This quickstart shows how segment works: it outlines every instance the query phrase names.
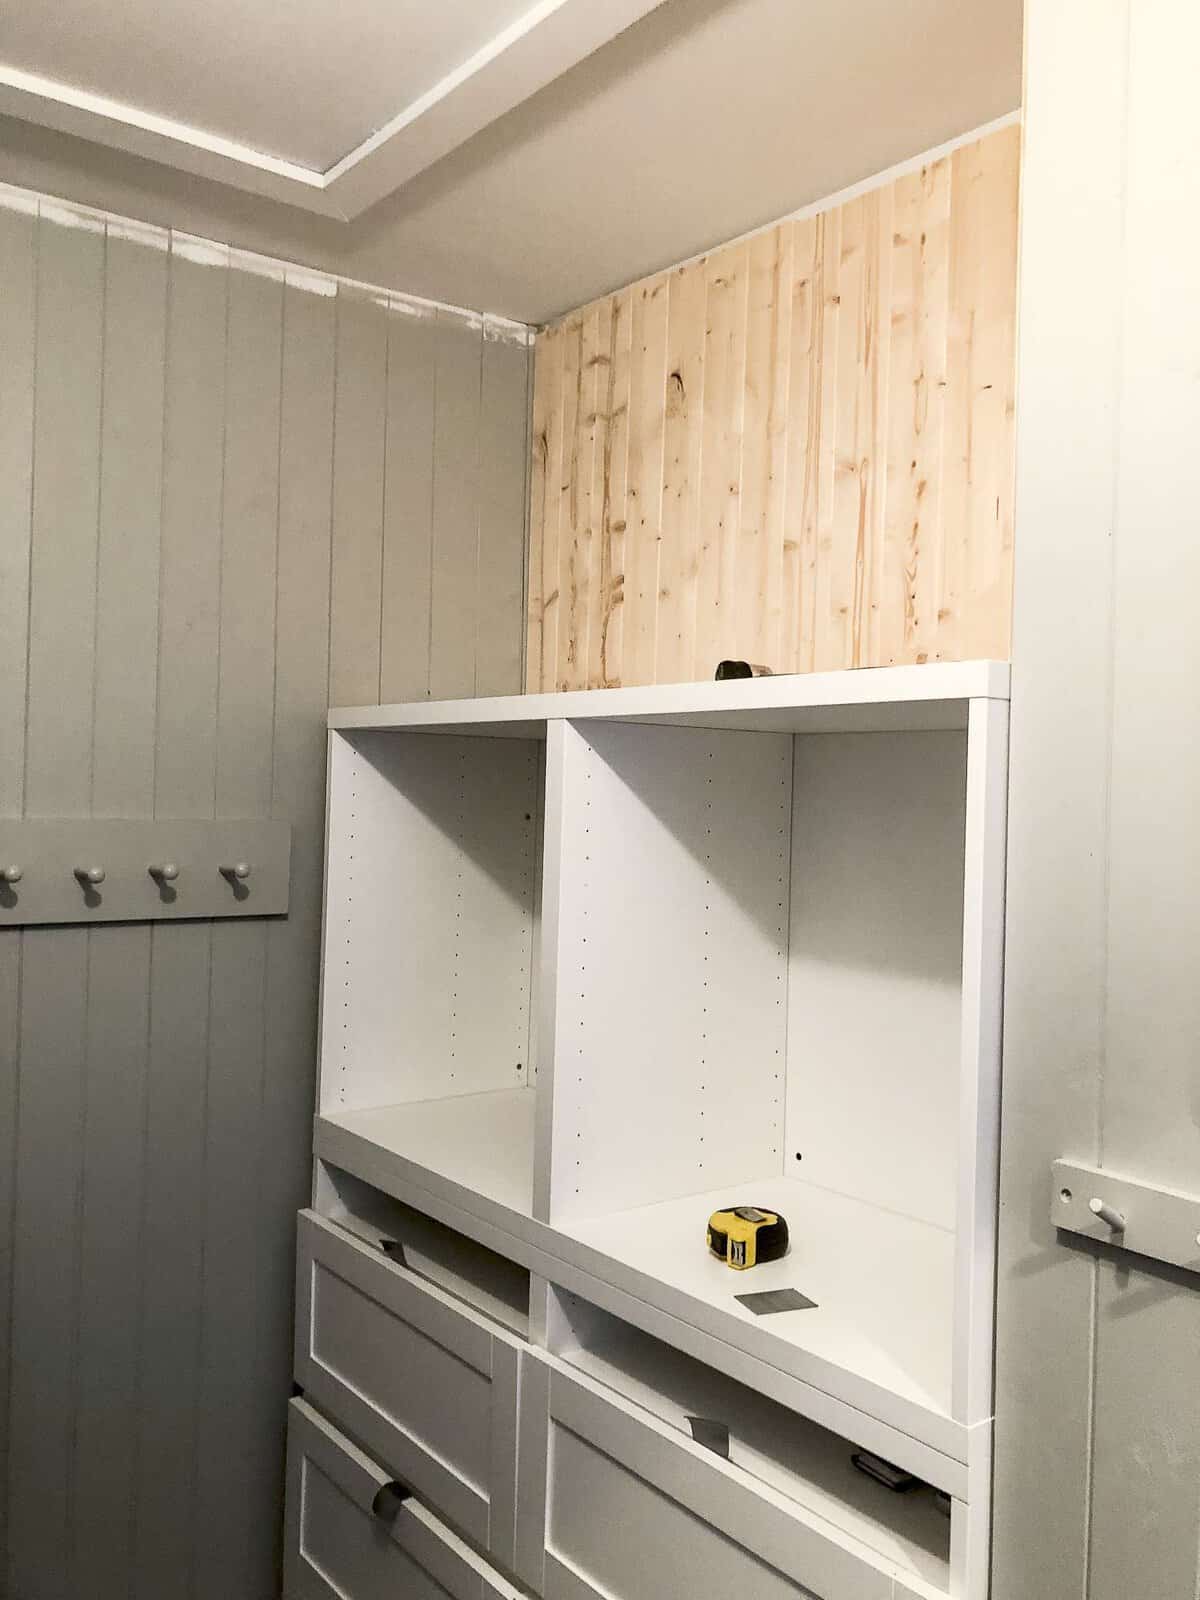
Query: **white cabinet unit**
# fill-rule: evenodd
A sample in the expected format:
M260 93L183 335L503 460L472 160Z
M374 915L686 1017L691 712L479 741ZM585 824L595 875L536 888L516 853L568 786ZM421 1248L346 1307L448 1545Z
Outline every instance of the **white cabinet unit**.
M866 1446L950 1497L951 1525L933 1524L931 1561L892 1559L886 1506L870 1499L884 1533L873 1543L856 1521L833 1538L873 1552L883 1581L980 1600L986 1586L1008 671L1001 663L965 664L332 712L317 1209L334 1217L391 1204L448 1242L427 1273L513 1333L551 1345L554 1296L575 1296L651 1343L726 1375L725 1409L770 1404L834 1441L839 1460ZM787 1257L737 1274L705 1250L708 1214L738 1202L782 1212L792 1233ZM780 1592L871 1600L870 1582L823 1579L809 1539L770 1567ZM560 1593L641 1593L570 1553L568 1487L548 1522L562 1531ZM372 1346L411 1338L401 1302L367 1296L350 1318ZM610 1451L568 1428L549 1456L606 1479L618 1470ZM669 1500L645 1525L715 1524L710 1509L655 1482ZM371 1448L353 1380L316 1398ZM759 1290L795 1290L798 1308L764 1313L736 1297ZM785 1531L796 1520L768 1481L754 1515ZM534 1278L532 1315L512 1311L528 1276L504 1286L496 1261ZM376 1250L362 1248L370 1281L396 1284ZM765 1595L769 1578L731 1573L729 1583ZM697 1446L672 1438L663 1460L687 1461ZM654 1406L648 1435L672 1423ZM461 1509L456 1524L487 1548Z

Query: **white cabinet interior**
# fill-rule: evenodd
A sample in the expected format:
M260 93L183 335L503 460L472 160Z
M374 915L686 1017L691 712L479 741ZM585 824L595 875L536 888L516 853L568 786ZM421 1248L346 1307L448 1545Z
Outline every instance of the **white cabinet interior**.
M530 1548L551 1592L623 1595L622 1580L545 1553L570 1504L555 1469L589 1440L555 1446L554 1409L530 1422L543 1371L565 1369L546 1394L600 1383L685 1466L700 1447L676 1438L685 1404L718 1410L738 1450L720 1470L783 1540L797 1515L807 1530L770 1579L825 1600L931 1593L980 1600L986 1594L1008 668L994 662L332 712L316 1211L350 1234L369 1277L383 1237L398 1241L406 1270L508 1347L527 1339L516 1432L546 1442L540 1494L520 1487L515 1542L490 1549L497 1566L529 1585ZM731 1202L765 1205L788 1218L792 1247L784 1259L736 1274L705 1250L707 1215ZM922 1480L912 1499L868 1483L848 1463L856 1447L881 1455ZM793 1288L811 1305L758 1316L737 1294ZM404 1363L381 1312L356 1347ZM388 1452L328 1394L315 1398L366 1449ZM676 1494L660 1525L712 1514ZM851 1556L822 1566L812 1526ZM486 1551L485 1515L457 1527ZM481 1508L498 1484L471 1480ZM493 1475L504 1452L479 1442Z

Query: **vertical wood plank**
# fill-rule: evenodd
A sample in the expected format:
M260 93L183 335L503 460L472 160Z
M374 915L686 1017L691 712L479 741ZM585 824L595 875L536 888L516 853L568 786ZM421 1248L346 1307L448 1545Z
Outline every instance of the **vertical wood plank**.
M39 227L38 326L30 584L26 808L29 816L86 816L90 807L91 749L98 514L104 235L100 224L44 219Z
M838 258L836 383L832 405L833 478L829 520L822 532L822 547L815 618L814 666L819 670L859 664L863 569L870 489L870 410L872 393L869 342L871 293L870 270L870 196L863 196L842 207Z
M12 1257L12 1373L21 1377L13 1386L9 1426L9 1578L12 1589L67 1600L73 1590L69 1563L79 1302L81 1171L85 1104L88 933L80 928L27 930L23 936L15 1188L17 1200ZM26 814L86 817L90 810L101 385L104 237L99 225L54 212L39 221L29 640Z
M70 1555L75 1374L78 1323L80 1170L82 1162L88 947L87 931L37 928L23 934L15 1180L17 1207L12 1266L13 1321L11 1357L14 1377L9 1422L9 1589L12 1594L45 1596L47 1600L74 1600Z
M80 1308L73 1473L72 1593L94 1595L97 1600L121 1600L128 1595L134 1519L138 1334L137 1312L145 1270L141 1249L150 936L147 926L118 925L89 934L89 1001L86 1022L87 1110L84 1135L81 1204Z
M839 210L824 216L821 237L822 260L821 273L824 301L821 325L821 412L817 433L818 445L815 550L812 578L813 593L810 608L812 635L802 643L802 654L811 664L810 670L819 670L828 665L832 654L829 645L832 574L835 556L836 516L842 489L839 479L839 399L849 380L842 355L843 327L851 313L850 307L843 309L842 256L843 211Z
M106 244L103 398L97 591L95 699L92 734L92 811L101 818L150 814L153 808L156 665L158 642L159 535L162 506L167 269L166 238L159 233L110 228Z
M334 438L333 529L329 698L333 706L377 702L380 684L380 611L383 541L384 459L387 374L387 308L378 297L342 284L337 295L337 366Z
M203 1297L205 1110L212 939L208 924L171 923L154 928L151 943L142 1242L145 1269L141 1304L135 1537L131 1592L141 1600L190 1584L193 1575L199 1343ZM155 787L155 815L212 817L216 795L221 553L229 287L229 252L176 239L172 246L168 308Z
M943 158L898 181L896 186L892 254L891 370L886 487L885 552L879 579L880 628L878 654L880 664L917 663L937 658L940 555L942 535L942 459L945 415L951 163Z
M289 1385L278 1380L291 1369L295 1213L308 1191L317 1027L317 994L324 834L325 710L329 653L330 517L335 367L335 300L289 281L285 297L280 450L280 506L276 606L274 766L270 815L290 818L294 832L289 916L268 929L261 1126L263 1134L262 1156L257 1166L258 1300L255 1360L264 1409L258 1420L251 1480L260 1486L260 1500L251 1527L251 1571L278 1570L283 1498L282 1452Z
M272 751L276 552L278 509L281 347L283 294L282 270L278 275L238 269L235 256L229 273L220 559L219 662L216 740L216 816L262 816L270 796Z
M176 247L170 258L160 592L160 645L155 790L155 814L168 817L211 817L215 795L219 614L219 580L227 313L228 253L214 248L203 260Z
M590 679L594 686L609 687L621 682L624 641L625 558L628 517L628 461L632 348L632 295L628 292L614 296L610 334L610 380L604 461L602 465L603 497L601 524L599 638Z
M7 206L0 209L0 328L0 614L0 774L0 815L14 817L22 814L24 784L26 674L27 670L35 372L35 333L37 322L37 221L35 208L20 210Z
M580 418L584 410L584 327L587 316L586 309L568 323L563 331L561 469L557 545L557 569L554 580L557 651L554 690L575 687L577 642L572 631L575 621L577 540L579 524L580 478L587 473L581 462Z
M434 437L437 341L435 320L399 301L389 309L388 326L384 514L382 579L380 699L385 703L419 700L428 696L432 566Z
M10 1440L11 1344L13 1325L12 1278L16 1191L15 1186L18 1129L20 978L21 937L15 930L5 930L0 937L0 1581L8 1583L8 1500Z
M742 431L745 374L748 291L748 251L745 245L731 247L710 257L706 263L705 396L701 452L700 551L697 595L696 676L710 678L719 659L738 655L736 628L736 554L740 507Z
M785 226L760 233L749 244L747 334L740 514L735 611L739 657L778 668L782 621L783 510L786 491L786 439L792 299L792 230Z
M605 520L609 502L609 473L611 465L611 447L613 376L613 330L615 303L611 298L597 302L594 341L594 420L590 455L588 568L584 585L585 597L580 624L581 656L579 671L580 687L597 687L602 680L600 667L605 599Z
M127 1595L132 1547L136 1430L131 1424L137 1392L137 1312L143 1283L140 1250L150 947L150 928L132 925L94 930L89 936L89 1001L86 1025L87 1097L81 1205L80 1309L73 1487L74 1523L71 1553L75 1589L109 1600ZM103 399L91 810L98 816L150 817L153 807L167 271L166 239L161 233L109 227L106 244Z
M658 619L666 381L666 357L670 275L662 274L642 285L633 295L631 341L630 413L626 493L627 497L623 631L624 683L653 683Z
M537 335L533 351L533 388L530 424L529 529L529 583L527 599L525 682L525 692L538 692L544 688L545 649L544 617L546 598L544 586L543 557L547 519L550 514L551 479L549 469L550 417L558 390L559 367L558 352L561 334L553 329Z
M701 447L705 399L704 369L706 276L703 260L673 271L669 276L667 370L665 411L659 616L656 645L655 682L689 681L696 673L696 630L699 565Z
M607 363L607 349L602 332L600 303L585 308L578 320L577 338L569 336L564 411L564 505L566 538L560 545L560 618L564 647L559 683L561 690L587 687L589 595L595 548L598 544L597 513L602 501L594 494L597 448L604 448L600 432L601 363ZM574 421L569 433L565 430L567 421Z
M825 297L823 273L824 259L824 220L819 216L797 221L792 228L793 276L788 401L788 447L786 471L787 518L782 555L782 605L780 663L782 671L811 671L817 558L818 503Z
M267 1592L272 1568L253 1563L252 1521L261 1513L254 1490L255 1432L270 1402L259 1387L255 1356L257 1316L258 1233L245 1224L257 1213L257 1166L262 1154L262 1065L267 923L245 921L213 924L204 1135L203 1270L197 1381L194 1578L195 1595ZM272 786L283 275L241 270L233 257L229 281L229 332L225 402L216 799L216 816L261 816L269 814ZM219 1541L204 1536L211 1527L223 1530Z
M1017 276L1017 199L1021 128L1015 125L975 144L974 176L967 195L970 248L976 258L974 271L964 271L963 278L972 281L970 394L969 505L961 649L966 657L1006 656L1010 645L1012 568L1014 541L1013 512L1015 441L1015 339Z
M528 444L526 426L529 398L529 351L525 341L495 332L484 321L480 440L479 541L475 693L488 695L519 693L522 687L522 619L524 599Z
M894 221L894 189L889 184L867 196L867 285L864 357L867 369L868 407L865 467L865 524L860 541L860 555L856 573L857 583L854 666L869 666L879 662L883 627L880 594L886 559L886 474L890 404L890 340L888 336L891 313Z
M478 632L477 585L479 538L479 438L483 341L481 327L439 311L437 325L437 360L431 637L430 646L430 693L435 699L470 695L475 692L475 655Z
M0 366L0 751L0 816L18 818L23 808L25 727L35 372L37 227L36 204L25 208L0 207ZM12 1326L13 1254L17 1141L18 1053L21 935L9 930L0 937L0 1585L8 1573L8 1467L10 1451L10 1343Z

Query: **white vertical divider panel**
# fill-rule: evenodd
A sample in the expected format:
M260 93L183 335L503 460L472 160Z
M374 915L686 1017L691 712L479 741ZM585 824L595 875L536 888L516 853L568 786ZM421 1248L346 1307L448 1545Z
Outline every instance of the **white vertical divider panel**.
M603 1214L782 1171L785 1090L788 865L791 821L791 735L579 723L575 740L565 740L558 907L558 964L554 1022L552 1222Z
M255 1556L252 1523L262 1513L228 1460L251 1461L263 1408L245 1403L255 1388L259 1237L246 1221L256 1215L259 1153L263 1148L262 1105L268 923L257 919L213 923L205 1140L204 1249L197 1407L197 1446L194 1515L200 1530L222 1529L222 1538L197 1537L194 1582L196 1595L253 1593L264 1570ZM232 257L229 284L221 527L220 642L216 743L216 816L264 817L271 808L283 274L243 268Z
M0 751L0 817L19 818L23 807L31 515L36 317L37 203L0 206L0 348L6 353L0 365L0 526L5 530L0 542ZM12 1270L15 1212L21 936L15 929L0 935L0 1587L8 1567L7 1467L9 1455L10 1345L12 1330Z
M952 1410L956 1419L972 1426L992 1416L993 1407L994 1325L1004 942L1004 888L1008 754L1008 705L1000 701L974 700L969 707L962 939L961 1051L958 1095L959 1133L957 1150L955 1219L956 1245L955 1327Z
M966 740L959 731L796 736L791 896L787 1174L950 1230L956 1225L954 1171L959 1125Z
M335 1111L520 1087L527 1082L538 761L532 741L383 733L334 742L337 752L331 788L331 836L341 836L330 860L325 944L322 1076L322 1110Z
M138 1485L131 1595L144 1600L191 1582L197 1534L194 1513L201 1314L204 1262L206 1109L212 954L211 924L157 926L152 935L145 1181L141 1240L144 1257L138 1409ZM167 336L155 790L155 814L162 817L212 817L215 803L220 615L220 566L229 271L227 250L176 238L172 243Z
M557 1027L559 957L563 924L563 899L567 878L566 854L573 836L568 823L568 808L577 809L583 803L579 788L586 752L583 736L572 723L557 718L548 723L545 747L544 818L542 833L542 878L538 940L537 1011L530 1030L536 1045L536 1089L533 1190L533 1216L540 1221L549 1222L558 1210L556 1186L566 1181L558 1176L567 1169L568 1154L555 1144L555 1100L558 1063L558 1031ZM564 1049L564 1073L569 1069Z
M90 989L87 1023L87 1103L82 1180L80 1301L73 1493L72 1561L76 1589L100 1600L125 1600L131 1556L136 1463L137 1315L143 1276L141 1238L151 930L132 923L90 933ZM98 817L151 817L153 813L160 514L162 497L163 399L168 261L164 234L109 224L106 241L103 392L91 810Z
M86 1111L86 1021L88 998L88 931L44 928L24 933L22 956L12 1281L14 1315L11 1356L13 1381L9 1428L9 1592L71 1600L70 1529L79 1305L80 1190ZM104 238L102 225L45 207L38 226L37 323L25 783L26 816L87 817L91 806L91 756L100 439Z

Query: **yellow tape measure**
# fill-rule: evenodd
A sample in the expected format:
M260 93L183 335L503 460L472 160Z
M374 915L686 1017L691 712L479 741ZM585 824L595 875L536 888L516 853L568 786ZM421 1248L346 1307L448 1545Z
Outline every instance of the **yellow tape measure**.
M754 1206L740 1205L721 1209L710 1217L707 1227L707 1242L710 1252L736 1270L746 1270L756 1265L782 1258L788 1251L788 1226L782 1215Z

